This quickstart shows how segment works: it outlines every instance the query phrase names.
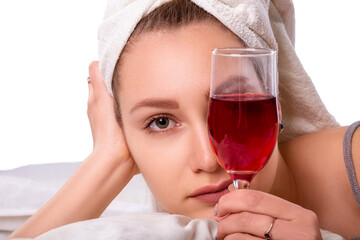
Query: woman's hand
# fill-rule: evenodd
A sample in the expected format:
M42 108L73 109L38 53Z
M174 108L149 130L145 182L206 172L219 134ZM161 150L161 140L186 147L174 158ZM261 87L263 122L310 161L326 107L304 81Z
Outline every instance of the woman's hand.
M315 213L300 206L270 194L254 190L243 189L233 191L223 196L219 201L214 210L214 214L220 218L218 226L218 238L227 240L234 239L245 239L254 240L267 238L264 235L268 230L271 237L267 239L278 240L296 239L318 240L322 239L317 217Z
M123 132L116 119L113 102L113 97L109 94L99 71L99 65L96 60L89 65L89 82L88 117L90 122L93 139L93 152L100 155L107 156L117 161L128 160L133 161L124 138ZM134 172L138 172L135 162L134 165Z
M52 229L67 224L99 217L111 202L138 171L137 167L130 154L122 130L116 120L113 104L113 100L107 90L98 68L98 62L92 62L89 68L90 75L89 88L88 113L94 142L94 147L93 151L82 163L74 173L57 193L38 211L33 215L9 237L9 239L23 237L32 238Z

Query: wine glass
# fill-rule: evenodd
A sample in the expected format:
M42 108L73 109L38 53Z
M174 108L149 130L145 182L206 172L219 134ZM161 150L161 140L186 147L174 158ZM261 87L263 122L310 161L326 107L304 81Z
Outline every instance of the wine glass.
M209 135L212 147L218 162L228 173L233 180L235 189L244 188L249 188L251 181L254 177L265 165L268 161L276 144L279 130L278 101L277 103L277 82L276 51L270 49L250 48L225 48L212 50L212 67L210 91L210 98L208 118L208 125Z

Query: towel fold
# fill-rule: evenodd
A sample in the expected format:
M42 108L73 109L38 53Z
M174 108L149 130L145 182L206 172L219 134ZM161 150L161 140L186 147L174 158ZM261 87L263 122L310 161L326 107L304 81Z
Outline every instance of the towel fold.
M285 127L278 140L283 141L328 127L338 126L336 120L327 110L320 98L311 80L303 68L296 54L294 45L295 39L295 28L294 9L292 0L191 0L196 4L214 16L245 42L250 47L270 48L278 51L279 97L282 113L282 122ZM99 29L99 46L100 70L109 91L112 95L111 83L115 66L121 52L134 29L140 20L160 5L171 0L109 0L105 14L104 20Z

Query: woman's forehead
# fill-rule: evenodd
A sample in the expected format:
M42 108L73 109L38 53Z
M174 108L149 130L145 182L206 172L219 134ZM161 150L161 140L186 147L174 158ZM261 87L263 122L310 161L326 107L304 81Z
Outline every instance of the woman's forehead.
M139 95L147 96L155 91L158 94L166 95L175 94L186 88L193 88L200 85L204 88L208 88L210 81L211 59L211 50L220 47L243 47L241 41L233 34L218 26L212 26L208 24L192 24L173 31L160 31L143 33L122 57L121 61L120 74L121 96L126 95L130 98Z

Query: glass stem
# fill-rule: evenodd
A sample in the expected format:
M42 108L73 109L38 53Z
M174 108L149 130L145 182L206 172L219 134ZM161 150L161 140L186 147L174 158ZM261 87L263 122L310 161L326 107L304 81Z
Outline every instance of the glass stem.
M238 179L233 179L234 188L237 189L249 189L250 187L250 182L246 180Z

